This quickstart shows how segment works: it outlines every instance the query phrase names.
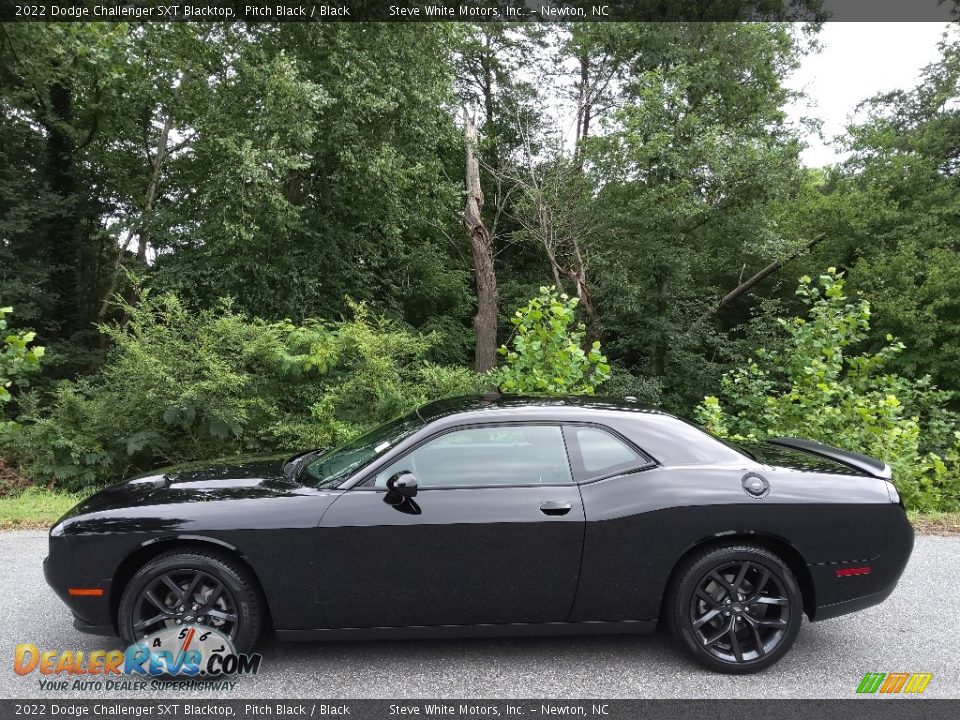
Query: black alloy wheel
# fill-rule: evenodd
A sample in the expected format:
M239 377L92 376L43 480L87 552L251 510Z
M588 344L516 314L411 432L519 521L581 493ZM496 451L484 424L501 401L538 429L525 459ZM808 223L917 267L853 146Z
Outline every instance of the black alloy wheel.
M141 637L153 634L162 629L187 624L200 624L215 628L232 640L236 637L239 620L236 609L236 603L230 591L226 589L224 584L208 573L197 569L180 569L166 572L154 577L141 591L134 605L134 632Z
M708 550L690 559L679 571L668 609L668 619L674 632L694 658L711 669L732 673L755 672L770 666L782 657L794 642L801 623L802 601L798 584L788 567L778 558L764 548L752 546L726 546Z
M257 585L244 568L229 556L213 551L197 550L186 552L172 551L159 555L144 565L133 577L125 589L119 608L118 625L123 638L129 645L167 628L198 625L214 628L230 639L239 653L251 649L260 633L262 622L262 603Z

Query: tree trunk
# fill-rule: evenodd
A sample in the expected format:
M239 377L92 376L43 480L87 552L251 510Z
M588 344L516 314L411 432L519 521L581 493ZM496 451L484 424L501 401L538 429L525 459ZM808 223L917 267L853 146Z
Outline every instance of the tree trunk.
M591 346L594 341L599 340L601 331L599 316L587 283L586 274L587 268L577 239L572 237L577 265L577 274L576 285L578 298L588 317L587 328L587 341Z
M580 87L578 101L577 126L574 147L574 163L581 171L583 167L583 143L589 135L592 116L592 108L590 66L590 56L586 53L580 57Z
M80 223L80 200L74 170L74 146L71 130L73 119L73 90L66 80L56 80L49 85L50 110L43 122L47 131L45 174L50 189L57 197L62 209L61 213L50 217L45 224L44 253L48 260L50 271L48 292L54 297L53 312L56 336L67 339L82 326L80 275L81 252Z
M601 340L601 325L598 312L587 282L586 273L586 265L580 249L579 243L574 239L572 243L574 249L575 263L567 267L560 267L554 255L548 250L548 254L555 278L561 273L573 283L580 306L587 316L585 343L584 350L589 350L595 340ZM562 291L558 279L558 289Z
M497 336L497 292L492 243L490 235L481 218L484 199L480 184L479 167L475 154L477 137L474 121L464 109L466 166L465 174L466 186L466 201L462 221L472 250L477 298L477 311L473 321L475 332L475 350L474 369L479 372L484 372L496 366Z
M163 165L167 155L169 138L173 123L172 113L168 112L158 139L150 173L138 235L137 259L144 264L147 260L148 236L146 227L154 208L158 194Z

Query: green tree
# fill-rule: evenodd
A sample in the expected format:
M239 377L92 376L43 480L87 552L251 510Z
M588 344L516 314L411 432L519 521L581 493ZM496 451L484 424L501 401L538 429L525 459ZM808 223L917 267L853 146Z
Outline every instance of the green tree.
M805 51L807 38L789 26L775 23L747 24L678 23L629 26L602 31L594 37L579 31L573 51L597 53L594 71L612 75L620 92L605 101L606 110L590 122L602 130L583 140L583 162L597 188L596 215L604 217L611 248L595 255L592 287L602 320L605 347L626 366L641 374L663 379L665 404L680 410L689 407L741 351L738 343L726 331L749 317L740 308L731 308L710 322L694 327L697 318L746 275L797 248L805 239L783 222L779 208L795 193L802 180L797 132L787 123L783 108L791 95L782 81Z
M871 335L874 346L880 346L886 333L898 336L907 346L894 362L899 372L909 376L930 375L939 387L960 391L960 218L960 89L960 34L953 28L940 43L941 58L925 69L919 86L874 97L862 105L862 120L849 127L846 142L852 157L832 176L820 215L833 219L846 243L834 246L835 262L842 262L848 270L850 285L870 297L879 314Z
M272 319L348 315L347 293L398 319L448 336L436 351L457 362L469 338L470 264L446 240L457 227L462 154L454 117L454 26L294 25L171 24L80 24L0 27L0 303L18 306L18 320L35 326L41 339L67 341L71 352L98 345L95 324L123 315L108 316L114 292L136 299L125 268L134 268L144 287L173 291L194 306L212 307L225 295L251 314ZM96 357L66 367L54 362L63 375L95 369Z
M575 320L575 309L579 300L557 292L556 287L540 287L539 294L516 312L511 322L516 330L509 347L502 345L499 351L505 360L504 366L492 374L501 390L508 393L560 394L581 394L592 395L601 384L610 377L610 367L601 351L599 341L594 341L586 351L583 347L586 326Z
M444 235L456 231L462 161L460 138L449 109L453 101L452 28L442 25L415 27L401 24L304 26L289 24L255 29L254 41L235 44L228 63L217 71L218 83L208 111L197 117L191 155L184 159L162 212L165 239L152 284L196 304L210 305L223 295L234 297L240 310L267 318L335 317L350 312L343 299L348 295L421 328L446 315L465 323L470 305L469 266L451 258Z

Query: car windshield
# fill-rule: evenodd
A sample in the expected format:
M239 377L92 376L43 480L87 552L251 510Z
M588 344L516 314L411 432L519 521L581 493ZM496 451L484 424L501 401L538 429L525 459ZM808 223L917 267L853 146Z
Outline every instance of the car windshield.
M305 484L323 487L336 485L411 434L422 425L422 421L415 412L382 425L339 447L323 454L307 466L300 479Z

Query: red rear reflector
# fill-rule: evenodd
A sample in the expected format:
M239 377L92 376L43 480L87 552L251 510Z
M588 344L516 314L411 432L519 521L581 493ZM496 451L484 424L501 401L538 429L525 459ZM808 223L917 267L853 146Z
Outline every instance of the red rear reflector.
M871 573L871 568L868 566L863 566L861 567L853 567L837 569L834 574L838 577L846 577L851 576L866 575Z
M101 596L105 593L102 588L68 588L68 594L72 596Z

